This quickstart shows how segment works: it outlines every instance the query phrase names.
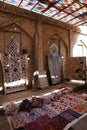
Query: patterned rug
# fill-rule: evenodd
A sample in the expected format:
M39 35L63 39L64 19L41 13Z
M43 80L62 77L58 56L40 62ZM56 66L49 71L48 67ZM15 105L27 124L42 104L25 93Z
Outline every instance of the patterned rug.
M44 115L40 117L38 117L36 121L39 125L43 125L48 123L52 121L52 120L47 114L45 115Z
M15 129L22 128L28 123L30 123L36 121L38 117L38 121L39 119L41 122L42 116L44 117L42 121L46 121L46 122L51 118L55 117L57 114L51 110L45 107L45 106L41 108L36 108L32 109L32 111L28 113L29 112L19 112L15 115L13 116L9 116L9 119L12 124L13 128ZM47 121L46 119L47 117Z
M25 125L24 130L41 130L40 125L39 127L36 121L34 121Z
M52 118L58 115L57 113L45 106L41 107L43 108L36 108L35 111L36 111L41 115L45 115L46 114L51 118Z
M29 120L25 113L23 112L19 112L19 113L13 116L10 116L8 117L10 122L11 123L13 128L15 129L22 128L29 122Z
M32 109L32 111L28 113L25 113L29 120L29 122L35 121L38 117L43 116L41 114L34 109Z
M87 106L83 104L78 104L76 105L71 108L71 109L81 114L85 114L83 113L87 112Z
M37 119L36 121L29 123L26 125L24 130L63 130L63 128L69 123L67 121L59 116L57 116L52 119L50 118L46 115L45 115L43 116L42 116L38 118Z
M76 117L72 115L71 114L68 110L65 110L65 111L59 114L59 116L63 118L69 122L70 122L76 119Z
M49 129L50 130L56 130L57 127L57 130L63 130L62 129L62 125L61 127L57 125L57 126L53 124L56 124L52 122L56 122L53 120L57 120L60 125L61 123L64 127L65 125L62 124L63 121L63 119L66 125L68 121L69 122L70 122L77 118L82 114L87 111L87 106L86 106L80 103L83 103L84 101L83 99L78 96L77 96L73 94L69 95L71 94L68 94L61 96L59 100L55 102L53 100L51 103L47 105L42 107L43 108L36 108L32 109L29 113L27 112L18 112L16 115L12 116L9 117L10 122L11 122L14 129L22 128L27 124L30 126L32 126L32 122L38 121L39 122L38 124L41 129L42 130L47 130L45 129L49 130L47 129L48 127ZM51 123L49 123L50 118L53 119ZM46 119L46 118L41 119L43 118L41 117L45 117L46 114L47 120ZM42 122L43 126L40 126L41 122ZM35 130L37 130L36 128L35 126ZM31 123L31 125L29 124L28 123ZM59 117L58 115L59 113ZM27 130L27 126L26 129ZM57 118L59 119L56 119Z
M68 121L58 115L59 116L54 117L53 120L52 125L55 126L55 130L63 130L63 129L68 123Z
M85 101L83 100L85 99L81 98L82 97L75 94L67 94L62 96L59 98L59 100L49 103L51 104L46 105L46 107L55 112L58 114L68 109L73 108L71 107L78 105L76 104L80 104Z
M38 130L57 130L55 126L51 123L48 123L44 125L41 127L42 128Z
M71 115L77 118L78 118L82 115L81 114L73 110L69 109L68 109L65 111L71 114Z

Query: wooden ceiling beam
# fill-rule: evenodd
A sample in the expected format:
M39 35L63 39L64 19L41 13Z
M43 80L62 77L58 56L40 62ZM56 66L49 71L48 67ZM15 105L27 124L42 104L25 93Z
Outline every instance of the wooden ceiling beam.
M23 1L24 0L21 0L21 1L18 6L19 7Z

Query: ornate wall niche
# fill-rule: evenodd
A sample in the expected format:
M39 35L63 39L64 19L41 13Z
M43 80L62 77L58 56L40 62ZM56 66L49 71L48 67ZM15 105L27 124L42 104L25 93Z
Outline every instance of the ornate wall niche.
M68 49L67 45L63 39L62 39L58 33L55 33L51 35L46 39L44 47L44 54L47 55L49 53L50 47L54 42L57 46L58 48L58 53L62 55L62 50L61 49L63 45L64 51L64 57L67 56L68 56ZM45 45L49 44L48 45L48 46Z
M17 45L19 48L18 52L21 53L22 53L23 48L24 49L27 49L27 52L30 57L30 59L28 63L28 69L27 73L29 81L29 84L31 84L32 80L33 76L32 78L34 69L33 63L34 63L33 59L33 55L34 49L33 51L34 47L33 48L34 44L34 41L30 34L25 30L17 23L12 23L10 24L5 24L5 26L2 26L1 29L1 34L2 32L1 38L3 39L2 41L3 47L1 51L3 53L5 53L6 48L6 44L10 41L10 39L14 38L14 40L17 44Z

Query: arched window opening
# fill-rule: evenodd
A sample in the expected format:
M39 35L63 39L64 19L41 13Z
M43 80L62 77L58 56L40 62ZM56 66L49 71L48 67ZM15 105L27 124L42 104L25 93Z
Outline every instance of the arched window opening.
M73 49L73 57L79 57L83 56L87 57L87 47L85 43L81 40L79 41L75 44L75 45Z

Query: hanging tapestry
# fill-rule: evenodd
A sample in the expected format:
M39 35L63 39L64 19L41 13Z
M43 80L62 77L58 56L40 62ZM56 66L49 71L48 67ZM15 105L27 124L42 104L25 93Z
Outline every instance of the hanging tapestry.
M86 67L86 57L69 57L65 59L65 68L64 77L68 79L81 79L85 78L85 74L84 71Z
M27 56L25 55L18 55L18 54L13 56L6 54L2 54L1 59L2 66L3 70L4 81L5 93L9 93L17 91L26 89L26 79L27 65L27 61L26 63L27 59Z
M6 54L2 54L1 56L1 60L3 71L4 81L5 93L9 93L17 91L26 89L26 82L27 78L26 80L27 66L27 55L18 55L18 54L13 56Z
M58 49L56 45L54 44L53 44L50 49L50 54L48 56L48 65L51 77L52 84L55 84L60 82L61 80L61 59L59 55L58 54Z
M27 60L27 56L26 54L22 55L17 52L19 52L19 48L18 44L12 36L7 43L6 46L6 54L1 54L1 61L3 70L4 82L5 93L9 93L17 91L26 89L27 77L27 64L28 66Z

